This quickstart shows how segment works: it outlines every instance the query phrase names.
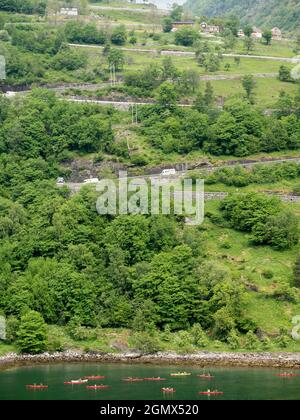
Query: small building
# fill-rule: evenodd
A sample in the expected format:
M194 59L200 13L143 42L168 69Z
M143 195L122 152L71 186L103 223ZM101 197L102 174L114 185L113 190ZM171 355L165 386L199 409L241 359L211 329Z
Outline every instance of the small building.
M220 33L220 27L216 25L208 25L207 27L207 31L210 33Z
M245 37L245 34L243 30L241 29L240 29L237 34L237 36L241 38Z
M254 26L253 31L251 35L252 38L258 39L262 39L262 30L258 28L255 27Z
M209 25L205 22L202 22L200 25L201 30L206 33L220 33L220 27L216 25Z
M281 41L282 39L282 31L277 27L275 27L271 30L272 34L272 39Z
M176 22L173 22L172 27L173 31L176 30L184 28L193 28L195 26L195 22L193 21L180 21Z
M78 16L78 9L76 8L61 8L59 14L63 16Z
M157 4L155 4L155 1L147 0L129 0L131 1L126 1L125 3L127 2L128 3L140 5L144 5L148 6L152 8L156 8L157 10Z

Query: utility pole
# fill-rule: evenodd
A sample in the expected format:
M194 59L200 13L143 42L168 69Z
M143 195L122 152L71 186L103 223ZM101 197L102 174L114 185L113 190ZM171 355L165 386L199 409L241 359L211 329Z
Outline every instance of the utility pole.
M111 64L110 67L110 76L111 86L114 86L116 83L116 75L115 64Z
M132 104L131 106L132 120L132 124L137 124L138 122L138 107L137 102L136 104Z

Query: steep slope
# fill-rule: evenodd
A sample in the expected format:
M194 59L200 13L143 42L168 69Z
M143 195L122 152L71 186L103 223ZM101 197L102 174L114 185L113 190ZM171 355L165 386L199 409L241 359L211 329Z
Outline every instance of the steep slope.
M187 0L185 7L189 10L198 15L205 15L210 17L214 16L218 16L226 14L235 14L241 18L242 22L248 21L254 24L262 26L277 26L287 31L299 30L300 14L300 4L299 0Z

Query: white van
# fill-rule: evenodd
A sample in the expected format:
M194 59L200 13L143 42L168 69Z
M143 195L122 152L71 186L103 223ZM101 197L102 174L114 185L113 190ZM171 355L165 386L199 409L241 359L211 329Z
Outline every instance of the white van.
M85 185L86 184L91 184L98 183L99 181L99 179L97 178L89 178L91 179L86 179L83 181Z
M64 185L65 181L63 177L61 177L57 178L57 182L56 180L57 185Z
M174 168L172 169L164 169L161 173L162 176L167 176L174 175L176 174L176 170Z

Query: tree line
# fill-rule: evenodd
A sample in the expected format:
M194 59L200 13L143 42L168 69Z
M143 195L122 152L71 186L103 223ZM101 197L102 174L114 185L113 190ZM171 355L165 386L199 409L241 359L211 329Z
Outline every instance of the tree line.
M44 15L45 13L46 8L47 4L47 0L0 0L0 10L3 11L15 13L34 14Z
M246 156L260 152L271 152L285 150L294 150L299 148L300 119L298 94L293 97L282 93L277 105L277 113L271 116L266 116L246 99L233 98L227 101L222 109L216 108L214 100L214 94L210 84L206 85L206 90L198 93L192 108L181 108L176 105L178 94L174 85L169 82L164 82L157 90L157 98L158 104L147 108L140 112L141 132L147 137L150 144L166 153L174 152L181 153L187 153L193 150L201 149L213 155L230 155L240 157Z

